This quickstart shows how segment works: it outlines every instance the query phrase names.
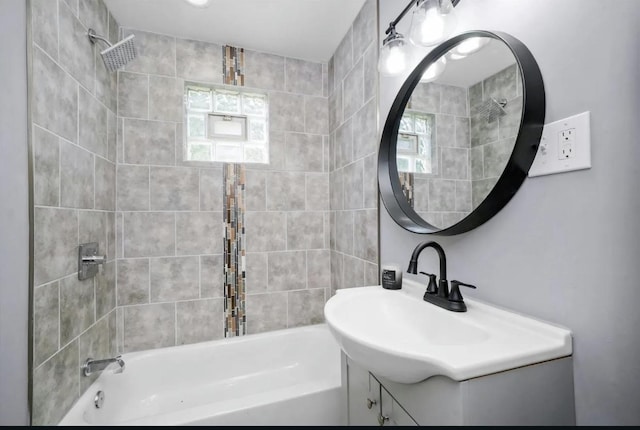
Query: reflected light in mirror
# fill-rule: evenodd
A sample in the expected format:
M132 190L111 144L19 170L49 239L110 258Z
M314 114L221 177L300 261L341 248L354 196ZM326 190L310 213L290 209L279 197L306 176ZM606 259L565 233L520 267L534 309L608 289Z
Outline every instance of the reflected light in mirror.
M427 47L432 46L446 39L452 32L456 26L457 20L451 0L423 0L418 7L413 13L409 37L413 44Z
M397 35L398 37L391 40L384 44L380 54L379 67L379 72L386 76L396 76L404 72L407 66L407 54L404 48L405 43L403 38L401 35Z
M444 71L446 66L446 58L443 56L427 68L419 81L424 83L433 81L437 79Z
M451 60L458 60L466 57L478 51L488 44L491 39L483 37L474 37L466 40L459 44L450 51L448 55Z
M193 6L200 7L204 8L205 7L209 6L210 0L185 0L187 3Z

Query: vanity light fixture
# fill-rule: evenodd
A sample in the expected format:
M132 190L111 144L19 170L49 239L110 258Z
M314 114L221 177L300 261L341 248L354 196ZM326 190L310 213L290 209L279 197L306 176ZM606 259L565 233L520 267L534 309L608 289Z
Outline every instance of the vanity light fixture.
M388 36L384 39L378 62L378 69L381 74L387 76L398 76L404 72L408 64L408 53L404 36L396 31L396 24L416 5L417 7L413 14L410 30L410 41L417 46L432 46L443 41L448 38L455 28L457 20L454 8L461 0L411 0L405 8L395 20L391 22L385 32ZM442 63L442 70L438 69L438 76L445 69Z
M435 80L444 72L446 65L447 61L444 55L436 61L425 70L420 81L424 83L430 82Z
M204 8L209 6L210 0L183 0L185 1L189 4L196 7Z

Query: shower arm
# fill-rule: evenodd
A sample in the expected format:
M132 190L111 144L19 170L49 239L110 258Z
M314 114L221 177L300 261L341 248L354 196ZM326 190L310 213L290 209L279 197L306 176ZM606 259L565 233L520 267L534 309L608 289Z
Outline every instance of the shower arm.
M89 29L87 34L89 39L92 44L95 44L97 40L99 40L107 44L109 48L110 47L114 46L105 38L97 34L93 29Z

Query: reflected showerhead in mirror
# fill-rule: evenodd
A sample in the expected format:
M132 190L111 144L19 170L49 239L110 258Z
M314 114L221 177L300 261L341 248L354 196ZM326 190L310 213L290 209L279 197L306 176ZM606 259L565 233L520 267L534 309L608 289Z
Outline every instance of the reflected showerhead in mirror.
M106 38L95 33L94 29L89 29L88 34L89 40L94 44L99 40L106 44L107 48L100 52L102 58L106 68L109 72L113 72L124 67L129 62L136 58L137 53L134 41L135 36L131 35L115 44L111 44Z
M480 117L485 119L488 124L495 122L498 118L506 115L507 113L505 109L504 109L508 103L506 99L502 98L498 100L490 96L488 99L484 101L479 110Z

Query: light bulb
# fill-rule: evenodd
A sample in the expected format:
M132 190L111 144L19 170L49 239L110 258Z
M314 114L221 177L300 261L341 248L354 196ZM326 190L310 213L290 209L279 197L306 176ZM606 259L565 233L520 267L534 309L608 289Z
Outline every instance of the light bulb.
M478 51L488 44L491 38L485 37L473 37L465 40L453 48L449 51L448 55L450 59L455 60L461 59Z
M199 7L203 8L208 6L210 2L210 0L184 0L188 3L193 6Z
M452 33L456 26L457 20L451 0L423 0L413 13L409 37L412 43L419 46L432 46L446 39Z
M447 63L445 56L438 58L438 60L434 62L426 69L419 81L424 83L433 81L437 79L444 71Z
M385 42L381 51L378 65L378 69L381 74L387 76L397 76L403 73L407 67L407 56L405 44L403 36L399 34L395 34L394 38Z

